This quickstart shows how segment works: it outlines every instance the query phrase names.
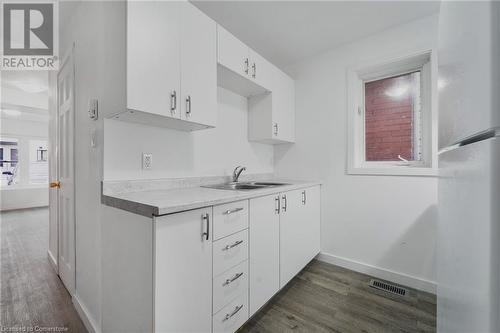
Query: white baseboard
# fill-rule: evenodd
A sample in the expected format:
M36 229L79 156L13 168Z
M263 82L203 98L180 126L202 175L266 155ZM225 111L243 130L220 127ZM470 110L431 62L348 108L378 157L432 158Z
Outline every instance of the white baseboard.
M58 274L58 264L56 259L53 255L49 249L47 252L48 259L51 265L57 274Z
M74 295L72 298L73 303L76 310L84 324L84 325L89 333L100 333L100 331L99 327L95 321L93 320L84 304L80 302L80 301L77 295Z
M317 260L332 264L355 271L361 273L392 282L419 290L431 293L436 295L437 286L435 282L400 273L385 269L380 268L367 264L358 262L345 258L322 252L316 258Z

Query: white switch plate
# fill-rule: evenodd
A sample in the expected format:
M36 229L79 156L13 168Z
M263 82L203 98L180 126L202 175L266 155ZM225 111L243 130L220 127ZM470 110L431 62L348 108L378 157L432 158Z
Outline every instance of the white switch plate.
M142 169L144 170L148 170L152 168L152 154L148 153L143 153L142 156Z

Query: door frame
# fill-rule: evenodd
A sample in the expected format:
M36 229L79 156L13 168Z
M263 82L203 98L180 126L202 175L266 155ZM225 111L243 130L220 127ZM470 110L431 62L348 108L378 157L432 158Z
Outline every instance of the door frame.
M49 133L48 137L49 147L49 184L55 182L59 179L58 164L59 166L58 153L59 138L58 115L58 86L57 82L58 76L58 72L52 71L48 73L49 91ZM57 274L59 274L59 235L58 206L58 195L57 188L53 188L49 185L49 246L47 252L49 261ZM51 250L51 245L54 240L56 245L53 252ZM54 230L51 229L54 225Z
M73 108L72 131L73 141L72 139L73 163L72 162L73 169L72 177L73 185L73 193L72 197L73 213L73 235L70 246L73 248L72 268L70 273L71 275L71 286L67 286L63 284L72 297L76 290L76 212L75 197L76 193L75 180L75 128L76 117L75 78L76 70L75 72L74 53L75 45L73 44L62 59L59 70L56 76L56 132L57 130L56 139L57 140L56 147L57 180L60 180L60 170L59 166L62 159L62 153L59 148L61 138L60 135L61 125L59 121L59 75L66 64L71 64L73 75L73 79L71 83L72 87L72 102ZM59 211L60 207L59 198L59 192L57 198L57 243L58 247L57 254L57 274L61 279L60 264L59 266L61 253L60 248L62 235L60 234L62 230Z

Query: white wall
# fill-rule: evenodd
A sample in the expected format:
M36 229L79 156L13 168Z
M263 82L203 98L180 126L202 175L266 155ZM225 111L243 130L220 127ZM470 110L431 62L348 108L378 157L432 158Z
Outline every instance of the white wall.
M346 174L347 139L346 80L347 69L375 59L389 58L435 47L437 32L437 17L433 16L409 23L327 52L306 60L290 68L296 81L296 144L289 146L276 146L275 151L275 170L278 175L295 178L320 178L324 183L322 194L322 252L325 259L376 275L433 291L435 278L435 247L437 184L437 178L386 176L355 176Z
M111 120L105 120L104 161L104 180L118 180L166 178L231 175L234 168L238 165L243 165L247 167L247 173L273 173L273 146L249 142L247 138L247 99L224 89L218 88L218 116L216 128L190 132L185 132ZM142 170L142 152L153 154L153 168L149 170Z
M99 331L101 326L101 205L100 201L103 159L103 118L125 107L125 20L125 1L82 1L78 3L70 2L61 2L59 10L64 22L69 26L60 26L60 49L62 55L67 54L74 42L75 79L76 83L75 100L75 206L76 228L76 288L74 299L77 309L82 316L87 327L92 332L91 326ZM96 97L99 101L99 119L95 122L88 117L88 100ZM96 146L91 148L91 134L95 132Z

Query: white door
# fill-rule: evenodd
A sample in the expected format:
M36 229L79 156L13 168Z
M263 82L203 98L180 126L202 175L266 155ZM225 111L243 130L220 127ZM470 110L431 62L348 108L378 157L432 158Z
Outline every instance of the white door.
M211 332L212 318L212 208L204 208L155 218L155 292L154 296L155 306L155 332Z
M180 1L127 1L127 108L176 118L180 118L180 35L179 31L180 25Z
M194 6L188 2L181 3L181 90L182 96L180 105L181 109L181 118L190 121L207 125L215 126L217 117L217 84L216 23Z
M302 189L282 193L280 224L280 287L284 287L298 272L304 268L307 264L319 251L319 186L314 188Z
M75 221L74 198L74 70L73 55L71 54L66 57L57 77L58 95L58 163L59 183L57 184L58 190L58 229L59 241L58 259L59 276L70 293L72 295L75 287Z
M250 317L265 304L279 289L280 278L279 274L280 268L279 244L280 220L280 196L277 194L258 198L250 199L249 208L249 214L251 217L249 227L249 237L250 241L249 254L249 270L250 274L249 289L250 290L249 301Z
M218 38L218 61L220 64L236 73L249 77L250 70L249 49L246 45L218 24L217 28Z

